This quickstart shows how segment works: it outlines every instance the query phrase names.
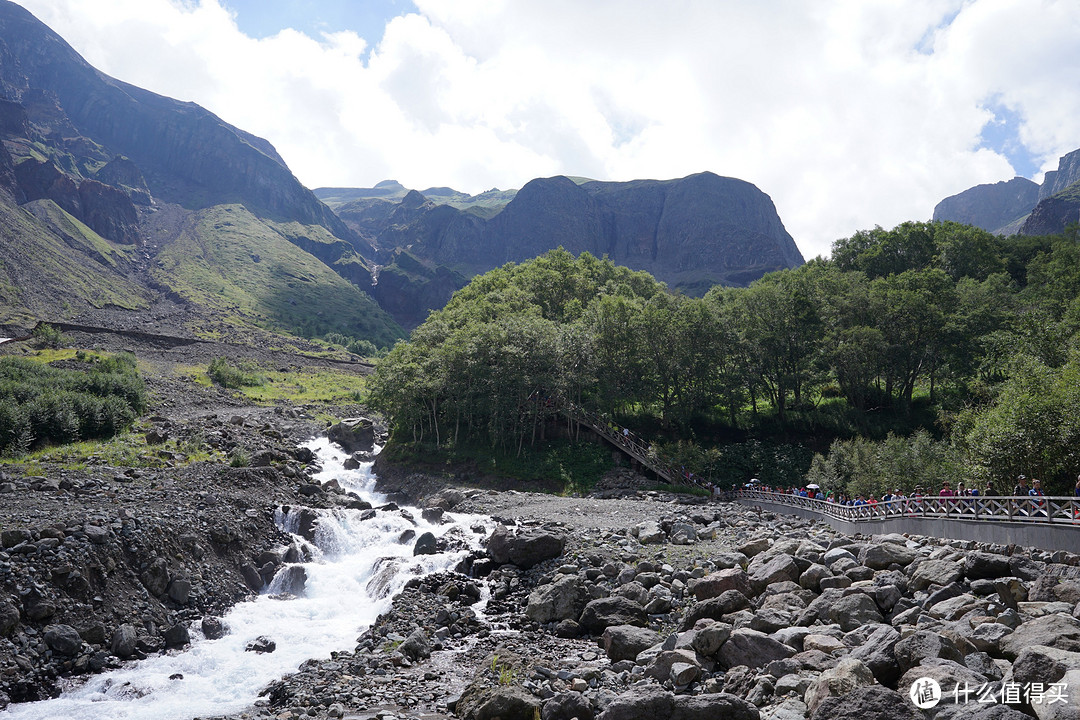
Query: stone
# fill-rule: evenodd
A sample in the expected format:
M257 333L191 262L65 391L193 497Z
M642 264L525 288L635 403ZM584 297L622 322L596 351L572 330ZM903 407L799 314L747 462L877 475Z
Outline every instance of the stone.
M756 707L739 697L725 692L696 695L674 695L654 685L633 687L625 693L614 698L600 716L600 720L694 720L760 720L760 714Z
M278 592L298 596L303 596L305 592L307 577L307 572L303 565L296 564L287 566L277 573L274 579L275 585Z
M433 555L439 553L437 540L434 534L430 532L423 532L417 539L414 545L413 552L413 556L422 555Z
M962 562L956 560L938 559L928 559L920 562L911 576L910 581L910 588L915 591L923 590L931 585L946 586L961 579L963 574L964 566Z
M850 631L867 624L881 623L883 619L875 600L865 593L857 592L840 598L833 603L826 616L829 620L838 624L845 631Z
M692 628L696 622L702 619L709 619L718 620L728 614L750 607L750 600L743 594L737 590L732 589L724 592L719 596L693 605L681 624L680 629L685 630Z
M1002 640L1013 632L1012 628L996 622L986 622L978 625L966 637L978 650L993 655L998 655L1000 651L1000 644Z
M746 572L740 568L722 569L699 579L692 579L688 584L688 589L695 597L699 601L707 600L719 596L724 592L732 589L737 590L748 597L752 594L749 579Z
M752 668L762 667L775 660L791 657L795 654L792 648L763 633L745 628L733 631L728 639L721 647L716 656L722 666L730 668L742 665Z
M751 562L747 569L749 582L756 592L761 592L767 585L784 581L793 581L797 582L801 573L797 564L792 556L785 554L781 554L772 557L762 562L758 562L758 558Z
M901 674L895 655L895 645L901 640L900 632L888 625L880 624L873 629L862 643L853 649L849 655L853 659L861 660L870 670L880 684L892 687Z
M832 577L832 573L826 566L815 563L805 570L800 576L798 581L801 587L816 592L820 592L822 580Z
M1058 613L1033 619L1019 625L1013 632L1000 640L999 645L1002 656L1013 661L1025 648L1040 645L1072 652L1080 652L1080 621L1068 615Z
M905 567L911 564L919 555L918 551L901 544L890 542L885 542L877 544L868 544L861 551L858 559L861 564L876 570L886 569L895 564Z
M399 646L397 650L414 662L430 657L432 652L432 647L428 638L423 629L418 628L411 633Z
M110 647L112 654L122 659L126 659L134 653L137 641L136 631L133 625L127 624L123 624L116 629L113 634L111 640Z
M540 623L546 623L569 619L578 619L590 598L585 582L577 575L562 575L553 582L536 588L529 596L528 603L525 613L528 618Z
M13 604L9 602L2 602L0 605L0 638L6 637L12 634L20 621L20 613L18 608Z
M472 720L533 720L540 710L540 701L518 685L517 686L499 687L480 699L471 712ZM471 717L468 713L464 717Z
M736 550L748 558L753 557L768 549L771 545L771 541L767 538L756 538L745 543Z
M269 653L276 651L276 642L267 636L260 636L245 645L245 652L254 652L258 654Z
M802 646L804 650L817 650L829 654L848 649L842 640L828 635L818 634L808 634L803 638Z
M181 623L172 626L165 631L164 638L166 647L171 648L178 648L182 647L190 642L190 636L187 627Z
M689 545L697 542L698 537L697 532L695 527L686 523L675 523L672 527L669 538L670 542L674 545Z
M643 544L661 544L666 540L666 536L659 524L654 521L646 521L634 527L632 530L633 535L638 538L638 541Z
M911 703L910 699L896 691L877 685L858 687L842 695L825 697L818 705L815 712L810 716L811 720L925 720L925 716Z
M45 644L57 654L70 657L76 655L82 647L82 639L74 627L64 624L48 625L44 631L43 637Z
M913 667L904 673L896 687L903 689L909 688L920 678L927 677L937 681L943 691L942 703L951 702L954 698L951 691L955 688L965 686L972 688L973 692L987 681L985 677L966 667L962 662L941 658L928 658L921 664Z
M969 580L984 579L992 579L1010 575L1009 557L987 552L974 551L967 554L964 560L964 574Z
M178 604L183 605L187 603L190 595L191 587L191 583L189 579L177 577L173 579L169 584L167 590L169 598Z
M541 720L593 720L595 716L588 699L578 692L565 692L555 694L544 702L541 712Z
M713 656L730 636L733 626L727 623L706 621L697 624L691 632L693 633L690 644L694 651L700 655L707 657Z
M894 647L894 652L901 672L906 672L910 669L923 663L928 659L935 658L943 658L959 663L963 663L963 656L953 642L939 633L921 630L897 642Z
M631 625L614 625L604 629L601 641L606 655L613 662L636 659L639 653L655 645L660 639L659 634L652 630Z
M874 685L874 676L868 667L860 660L849 658L843 658L835 667L823 672L807 690L804 699L810 713L817 718L816 712L827 698L844 696L858 688ZM823 717L834 717L829 714Z
M528 529L512 534L505 526L500 525L492 533L488 540L487 550L493 561L499 564L511 563L526 570L546 560L556 558L563 554L566 538L562 534L542 529Z
M227 627L220 618L212 616L205 616L202 620L200 625L202 633L206 639L211 640L218 639L224 636L227 632Z
M661 682L667 681L671 677L673 666L677 664L692 665L700 672L700 666L693 651L689 650L674 649L661 651L647 665L644 672L645 676Z
M602 632L608 627L616 625L632 625L644 627L648 619L644 609L638 604L624 597L615 596L606 598L599 598L588 603L584 608L578 622L584 631L593 634L598 634Z
M160 596L165 592L169 582L169 574L167 562L162 558L156 558L146 570L141 573L140 578L141 581L151 595Z
M327 436L330 441L336 443L348 453L363 452L370 452L374 449L375 439L374 423L370 419L361 417L359 418L348 418L327 428Z

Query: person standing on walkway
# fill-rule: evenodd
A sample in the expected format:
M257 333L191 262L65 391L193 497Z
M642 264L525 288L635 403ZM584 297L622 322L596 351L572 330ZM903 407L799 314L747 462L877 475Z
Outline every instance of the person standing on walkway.
M1032 514L1039 517L1046 517L1047 514L1045 506L1046 504L1044 500L1032 500ZM1036 478L1032 480L1032 486L1029 492L1029 496L1036 498L1045 497L1041 487L1041 481Z
M1021 497L1029 495L1029 488L1027 484L1027 477L1023 474L1017 475L1017 483L1012 492L1013 497ZM1026 515L1026 504L1021 501L1014 501L1014 505L1019 515Z

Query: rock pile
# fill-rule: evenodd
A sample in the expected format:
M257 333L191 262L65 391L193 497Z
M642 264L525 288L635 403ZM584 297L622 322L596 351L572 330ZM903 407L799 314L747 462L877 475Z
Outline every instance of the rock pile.
M1080 701L1080 561L1076 555L899 535L851 537L803 520L764 517L738 506L689 507L657 504L655 497L648 504L668 514L618 531L554 525L498 529L488 548L497 567L486 580L492 598L478 615L470 593L450 603L444 585L482 582L457 576L415 585L363 639L355 657L366 657L368 674L346 672L285 679L264 713L297 718L312 708L296 698L315 701L315 713L330 707L309 692L350 674L355 683L343 707L363 718L397 712L406 717L516 718L629 720L666 718L833 719L1077 718ZM566 539L564 554L523 567L509 563L504 542L542 534ZM917 708L911 690L930 679L941 689L933 707ZM431 656L401 650L417 634L434 640ZM371 660L380 658L389 680L372 686Z

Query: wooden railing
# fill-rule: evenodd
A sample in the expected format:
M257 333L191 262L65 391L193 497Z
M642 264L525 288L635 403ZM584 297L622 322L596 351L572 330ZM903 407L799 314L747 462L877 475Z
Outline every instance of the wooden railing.
M670 484L679 484L705 486L700 482L695 480L692 475L682 473L661 460L651 449L650 444L628 429L614 429L608 420L599 414L571 403L564 403L561 408L563 413L574 421L586 426L627 454Z
M743 488L735 492L735 499L776 503L801 508L842 520L854 522L906 517L922 517L981 520L1004 522L1035 522L1080 525L1080 497L1022 496L977 496L949 497L933 496L915 497L852 506L786 493Z

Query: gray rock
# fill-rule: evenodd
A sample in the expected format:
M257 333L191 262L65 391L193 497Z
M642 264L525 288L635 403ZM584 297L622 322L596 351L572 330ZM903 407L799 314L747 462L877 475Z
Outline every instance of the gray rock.
M140 579L151 595L159 596L166 591L169 581L168 563L162 558L156 558L146 570L141 573Z
M839 697L827 697L819 704L811 716L811 720L924 720L926 716L914 706L906 696L879 685L857 687Z
M186 604L189 598L191 589L191 583L189 579L177 577L172 580L169 584L167 590L169 598L178 604L182 605Z
M615 625L607 627L603 632L602 643L607 657L613 662L636 659L639 653L655 645L660 639L660 635L654 631L646 628L629 625Z
M438 554L438 543L434 534L430 532L423 532L417 539L414 545L413 552L413 556L424 555L433 555Z
M82 639L74 627L64 624L46 626L43 636L46 645L56 653L63 656L75 656L82 647Z
M988 623L977 625L966 637L978 650L997 656L1000 652L1000 644L1002 640L1013 632L1012 628L996 622Z
M171 648L179 648L187 645L190 641L190 637L188 629L184 624L180 623L172 626L165 631L164 638L166 647Z
M428 638L423 629L417 628L398 646L398 651L414 662L431 656L432 647Z
M987 682L987 678L973 671L960 662L941 658L927 658L923 663L908 670L900 679L897 685L898 689L909 689L918 680L924 677L935 679L943 690L942 702L947 703L953 701L954 697L951 692L954 688L966 686L974 691Z
M227 632L227 627L220 618L212 616L205 616L201 622L201 629L203 634L206 639L211 640L218 639L224 636Z
M638 604L624 597L616 596L590 601L584 608L578 622L585 632L596 634L603 632L607 627L618 625L628 625L645 626L648 618L643 608Z
M577 692L563 692L553 696L544 702L541 713L541 720L594 720L594 712L587 698Z
M133 625L127 624L123 624L116 629L112 636L110 646L111 652L118 657L125 659L131 656L135 651L137 640L136 631Z
M713 656L728 639L733 629L731 625L727 623L703 621L690 631L692 635L690 644L694 651L700 655L707 657Z
M936 559L928 559L920 562L911 576L910 583L911 589L916 591L925 589L931 585L945 586L957 581L962 577L964 566L962 562L956 560Z
M875 570L883 570L895 564L905 567L911 564L920 555L917 550L909 548L906 545L890 542L875 544L870 544L864 547L859 556L859 562L864 565Z
M732 589L724 592L719 596L693 605L682 622L681 629L685 630L693 627L700 619L709 619L718 620L728 614L741 610L750 606L750 601L746 596L737 590Z
M661 682L671 678L673 665L680 664L694 666L700 673L700 666L693 651L676 649L662 651L655 656L645 668L645 676ZM678 685L687 683L674 683ZM694 674L694 679L698 675Z
M762 562L758 562L763 556L753 559L747 569L749 582L756 592L760 592L767 586L771 584L786 581L792 581L797 582L801 573L800 569L792 556L785 554L781 554L772 557Z
M826 566L814 563L798 577L800 586L809 590L816 592L820 592L822 580L832 577L832 573Z
M697 542L698 538L696 528L692 525L685 523L675 523L672 527L669 538L670 542L674 545L689 545Z
M578 619L590 597L585 583L578 575L561 575L552 583L538 587L530 594L526 611L526 616L539 623L545 623L568 619Z
M804 700L810 713L815 713L828 698L845 696L856 689L874 684L874 675L865 664L859 660L851 658L843 658L835 667L823 672L811 686L807 689ZM827 715L823 717L833 717Z
M883 619L875 601L868 594L857 592L840 598L833 603L828 612L826 617L831 621L839 624L843 630L850 631L867 624L874 624L881 623Z
M269 653L276 651L276 642L267 636L260 636L245 645L245 652L254 652L258 654Z
M499 564L511 563L523 569L528 569L546 560L558 557L563 554L566 538L562 534L542 529L526 529L515 534L510 532L505 526L499 525L488 540L487 550L493 561Z
M689 591L700 601L707 600L719 596L725 591L734 589L749 597L752 593L747 573L740 568L722 569L699 579L692 579L688 584Z
M634 536L638 538L639 542L643 544L661 544L666 540L666 536L658 523L654 521L647 521L634 527L632 532Z
M0 638L5 637L13 633L20 620L20 613L17 607L13 604L9 602L4 602L0 604Z
M1007 659L1015 660L1025 648L1040 645L1080 653L1080 621L1068 615L1058 613L1037 618L1023 623L1016 628L1014 632L1001 639L999 645L1001 654Z
M364 452L370 452L374 449L375 437L374 423L370 419L362 418L348 418L327 428L327 435L328 439L342 447L347 453Z
M763 633L749 629L738 629L733 632L717 653L717 660L725 667L730 668L742 665L752 668L762 667L775 660L787 658L795 654L792 648Z
M901 672L906 672L932 658L943 658L959 663L963 663L963 656L952 641L937 632L924 631L918 631L896 643L894 650Z
M848 656L854 659L861 660L871 671L879 683L888 686L893 686L900 675L900 669L896 659L895 647L900 638L900 633L889 625L880 624L875 627L861 644L853 649Z
M525 690L519 686L497 687L484 697L480 698L474 709L464 716L477 720L534 720L535 716L540 710L540 701Z
M704 720L760 720L760 714L756 707L736 696L725 692L690 696L682 695L676 696L656 686L638 686L615 698L600 716L600 720Z
M965 575L969 580L982 579L992 579L1006 576L1011 574L1008 557L992 553L976 551L967 554L964 559Z

